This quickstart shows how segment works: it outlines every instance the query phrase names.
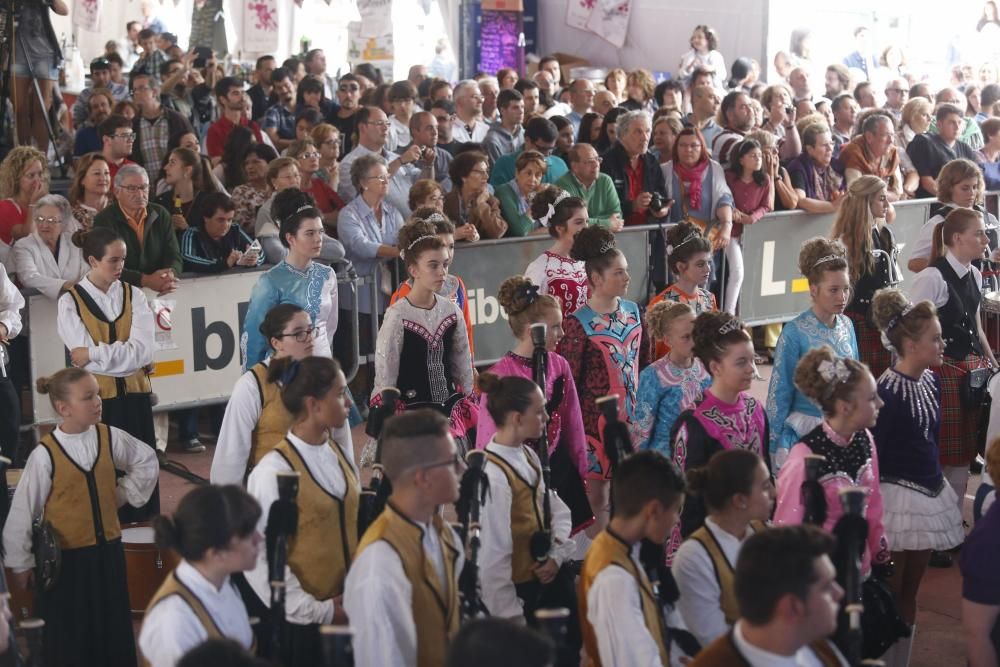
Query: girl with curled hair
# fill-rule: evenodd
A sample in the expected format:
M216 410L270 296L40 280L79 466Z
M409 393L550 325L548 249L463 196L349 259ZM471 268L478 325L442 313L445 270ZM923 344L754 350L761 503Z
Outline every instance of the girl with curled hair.
M544 392L549 419L546 432L549 445L553 487L571 509L574 535L595 521L583 484L588 467L580 400L570 366L566 359L555 351L563 336L563 317L558 299L544 293L525 276L512 276L500 285L497 298L507 317L516 345L487 371L500 378L515 376L533 380L533 358L534 346L531 336L531 325L544 324L546 328L546 385ZM476 448L484 448L496 432L497 426L488 410L481 410L476 435ZM488 392L481 386L480 406L488 405Z
M672 458L671 435L674 424L680 413L693 407L702 399L704 390L711 384L711 378L701 361L694 356L693 329L696 314L689 304L663 301L646 310L646 318L650 339L665 343L669 349L668 353L645 368L640 374L636 403L636 413L632 428L633 446L637 449L655 449L668 458Z
M589 296L589 286L582 262L572 259L569 255L576 235L589 225L588 209L582 199L570 196L557 186L545 186L535 196L531 204L531 216L543 225L555 240L552 246L529 264L525 271L525 276L540 288L541 293L551 295L559 301L564 317L569 316L586 303Z
M638 305L626 299L630 282L627 259L616 246L613 233L602 227L593 226L580 231L574 239L569 255L574 259L583 262L590 288L590 297L586 305L578 309L564 321L565 335L557 349L568 361L579 393L588 453L588 494L596 517L595 532L603 529L607 522L609 483L612 473L603 438L605 420L596 403L597 398L618 393L619 420L627 425L633 420L639 372L648 362L648 351Z
M989 244L983 217L973 208L955 208L934 230L931 264L914 278L908 295L915 302L928 300L936 307L946 343L943 361L933 367L941 385L941 428L939 440L939 453L944 475L954 489L960 504L964 498L968 481L969 465L976 455L982 400L974 395L962 400L962 387L969 373L988 366L996 367L997 363L982 327L980 312L982 275L972 262L982 257Z
M477 424L478 405L472 398L474 388L471 350L461 308L439 293L447 280L451 255L432 222L416 220L403 226L398 237L400 255L412 283L409 293L388 308L376 342L375 378L371 407L380 406L382 389L393 387L400 389L400 399L407 409L432 408L448 418L451 433L464 451L469 434ZM368 440L363 461L373 460L375 440Z
M15 573L9 579L14 589L27 589L38 564L32 548L34 523L43 520L50 524L61 553L61 563L56 581L36 588L35 603L45 624L43 643L46 658L53 664L134 665L136 661L119 506L143 507L156 490L159 468L153 448L127 432L102 422L102 388L93 373L73 366L36 381L38 393L48 395L59 425L41 440L28 457L3 530L4 564Z
M172 517L163 515L154 518L153 525L157 546L162 550L173 549L184 558L159 587L148 606L137 642L144 657L152 667L173 667L183 655L212 636L221 635L250 650L254 637L246 607L231 576L255 567L264 538L257 526L263 512L256 500L236 485L216 486L197 486L183 497Z
M961 514L954 490L945 481L939 459L938 442L941 413L939 380L929 368L942 363L945 346L936 309L928 300L913 305L900 290L884 289L876 293L872 305L872 315L887 345L895 352L897 362L877 380L878 392L884 404L872 431L878 454L886 536L891 546L895 570L889 581L904 621L911 626L915 623L917 594L922 577L935 551L939 560L950 563L949 549L959 545L964 539ZM891 651L907 656L913 636L900 640Z
M895 216L889 201L885 182L876 176L867 175L859 177L851 183L839 208L830 237L840 240L846 249L852 287L849 302L845 312L853 322L859 350L859 359L867 364L875 377L880 377L891 363L891 356L881 341L880 333L872 321L871 306L875 291L891 286L899 272L896 262L897 252L894 235L887 223Z
M793 447L777 478L777 503L773 519L775 525L803 523L802 483L806 480L806 456L815 454L825 457L819 464L819 482L823 492L818 508L824 530L831 531L844 513L839 493L849 487L862 487L867 493L864 515L869 527L862 559L863 576L867 577L873 564L887 566L890 560L889 546L883 525L883 502L879 484L879 459L870 429L874 427L882 404L875 380L864 364L856 360L837 356L829 346L810 350L797 365L794 382L802 392L819 406L824 420ZM840 582L848 566L846 561L836 562Z
M821 422L822 414L817 405L799 390L794 381L795 370L802 356L814 348L828 344L839 357L858 359L858 347L853 324L844 312L850 297L850 282L845 248L842 242L816 236L803 244L798 257L799 271L807 279L812 306L783 327L777 343L767 397L767 413L771 429L769 447L772 469L776 471L780 469L793 445Z
M711 385L705 390L703 399L692 408L681 413L675 422L671 436L674 463L683 471L704 466L718 452L734 449L748 450L765 459L768 439L768 421L762 404L748 392L756 374L753 343L739 318L723 312L701 313L695 320L693 331L693 352L711 376ZM707 510L702 498L694 497L685 504L678 530L674 531L667 548L668 557L676 551L682 537L686 537L702 525Z

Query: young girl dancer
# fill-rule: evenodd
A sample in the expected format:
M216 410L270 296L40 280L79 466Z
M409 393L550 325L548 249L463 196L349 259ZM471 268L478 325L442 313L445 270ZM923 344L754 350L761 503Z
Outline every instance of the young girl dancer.
M909 291L912 301L929 300L937 309L945 345L944 360L933 368L940 381L942 422L939 443L940 459L945 477L955 491L960 510L964 500L969 474L969 465L976 455L976 437L981 407L981 400L962 405L961 386L970 371L988 366L997 367L997 362L982 329L980 311L982 277L980 271L971 263L981 257L988 246L984 220L980 213L972 209L956 208L935 228L931 263L915 277Z
M287 357L298 361L314 354L315 329L308 313L297 304L283 303L270 308L259 327L271 350L270 355L247 370L236 383L226 407L211 467L211 483L216 484L242 484L254 466L283 439L292 423L292 418L281 400L279 384L268 380L268 369L271 361Z
M551 295L559 301L564 316L568 316L587 303L589 287L583 263L570 258L570 253L576 234L588 226L589 219L586 205L581 199L569 196L566 192L555 186L547 186L537 193L532 201L532 216L541 222L555 240L552 246L529 264L524 275L540 288L542 294Z
M680 592L678 608L685 625L704 647L726 633L739 617L734 585L735 568L740 549L745 539L764 528L764 524L770 517L774 502L774 489L769 471L763 459L750 451L736 449L717 453L706 466L687 470L688 495L702 496L709 512L703 524L676 550L671 569Z
M230 579L230 575L252 569L256 563L263 538L257 527L261 512L259 504L239 486L198 486L184 496L172 517L161 515L153 519L157 545L161 549L174 549L184 558L158 589L146 611L138 641L143 656L152 667L172 667L191 649L209 639L227 638L250 650L253 643L253 633L244 603Z
M143 506L155 488L160 468L152 448L121 429L101 423L102 407L100 383L90 372L77 368L67 368L37 382L38 393L47 394L62 423L30 453L15 493L3 534L5 565L14 571L11 584L20 590L28 587L37 564L32 549L32 525L43 519L52 526L61 550L61 568L52 588L36 594L37 613L44 619L44 652L47 662L56 665L103 665L122 667L135 665L136 659L120 525L117 512L119 505ZM116 480L117 471L125 474Z
M646 355L639 306L624 298L629 286L628 261L616 245L613 233L601 227L589 227L576 234L571 251L572 259L584 262L590 288L590 297L586 305L576 311L564 321L565 336L557 348L569 363L580 399L585 432L588 461L588 494L597 520L596 527L601 530L607 524L608 489L611 471L603 440L604 418L595 400L610 394L618 394L619 419L628 424L633 418L640 365L644 365Z
M570 610L566 639L558 664L579 665L580 636L573 573L563 566L572 556L576 545L570 539L571 521L569 509L554 491L550 491L551 523L547 528L543 523L543 499L546 493L540 459L524 440L539 438L545 426L547 416L544 397L539 387L530 379L512 376L502 378L485 372L479 378L479 384L488 395L485 407L498 427L486 448L486 472L491 490L482 508L482 549L480 553L481 577L484 601L492 616L527 620L530 625L537 625L535 611L543 608L564 607ZM551 548L545 560L532 553L533 535L547 529L551 531Z
M74 366L93 373L100 389L103 423L120 428L147 445L152 451L155 441L151 396L152 390L147 370L153 362L154 338L153 316L142 290L121 280L126 254L126 242L110 228L95 228L88 231L77 231L73 238L90 267L90 272L58 300L58 331ZM118 517L124 522L144 521L159 513L159 493L156 485L145 507L123 507Z
M929 368L942 362L945 348L936 309L927 301L912 305L903 293L892 288L876 292L871 306L873 319L898 360L878 379L878 393L884 404L872 431L877 447L886 536L891 546L895 569L889 581L904 621L911 626L915 624L917 592L933 550L944 552L960 544L964 537L961 515L953 489L945 482L939 460L937 443L940 424L940 391L938 379ZM903 665L908 664L913 637L900 639L892 649Z
M775 186L773 181L764 169L763 151L759 143L752 139L744 139L731 150L729 163L725 172L727 184L733 196L733 228L731 244L735 244L734 252L727 252L728 271L723 310L735 314L744 276L741 238L744 226L753 224L766 214L774 209Z
M497 299L508 316L508 322L517 341L515 347L490 368L489 372L499 377L516 376L533 380L533 356L534 346L531 336L531 325L537 323L546 324L546 407L549 417L547 432L551 462L553 487L572 510L573 534L593 523L594 516L586 496L584 481L587 471L587 456L580 402L572 373L566 359L554 351L563 337L563 315L555 297L539 293L541 289L522 276L514 276L501 283ZM498 428L487 410L481 409L476 433L476 447L482 449L489 443ZM480 407L487 405L488 393L480 386Z
M875 176L861 176L849 186L845 200L841 203L830 237L841 240L846 248L852 286L850 300L846 312L853 322L859 349L859 359L867 365L874 377L878 378L891 365L891 354L882 344L881 334L872 321L871 304L875 291L891 286L897 271L895 264L896 246L894 236L885 221L891 207L887 198L885 181Z
M825 495L826 517L823 528L829 532L844 513L838 494L842 489L853 486L864 487L868 493L865 516L869 529L863 560L863 570L867 575L873 562L877 564L889 563L890 555L883 525L883 504L879 484L879 463L870 429L875 425L882 403L873 377L863 364L853 359L838 357L828 345L807 352L798 365L795 375L796 386L809 398L818 404L823 414L823 422L804 436L792 449L777 478L777 503L773 520L777 524L794 524L803 522L802 483L806 480L805 457L813 453L826 458L821 464L819 478Z
M817 405L802 393L794 384L794 373L800 359L809 349L829 344L838 356L857 359L858 353L853 324L843 312L850 298L850 283L844 246L838 241L832 241L823 237L816 237L803 243L799 256L799 272L807 278L812 306L783 327L775 350L774 363L768 391L767 413L771 429L769 448L772 470L777 471L784 463L792 446L821 422L821 413Z
M693 332L695 313L689 304L665 301L658 303L647 311L646 318L650 337L659 344L662 340L669 348L668 354L654 362L640 373L636 402L636 413L632 428L633 446L637 449L655 449L669 458L672 456L671 435L675 421L682 412L692 408L702 399L704 390L711 384L711 378L701 361L694 356Z
M475 350L474 345L471 314L466 286L460 277L449 272L444 283L438 292L440 296L447 298L457 305L462 311L469 339L470 349L474 357ZM441 213L433 208L424 207L414 211L411 221L422 221L433 225L438 236L445 245L448 255L449 262L454 261L455 243L455 225ZM408 278L395 290L390 299L390 305L394 304L408 294L412 288L413 280Z
M768 439L768 424L763 405L748 393L755 373L753 344L741 321L727 312L701 313L696 319L693 331L694 353L711 375L711 384L705 391L703 400L679 416L675 424L672 436L674 461L683 470L702 467L718 452L731 449L745 449L765 458ZM687 536L702 525L706 512L703 500L695 496L686 502L681 519L680 532L676 531L668 548L668 555L675 550L681 536Z
M388 308L376 344L375 383L371 405L379 404L381 391L387 387L397 387L407 408L430 407L439 411L449 418L451 431L464 449L469 429L475 426L479 406L469 397L473 391L473 375L467 329L461 325L462 312L455 304L437 294L446 281L450 264L448 251L430 222L410 222L399 231L399 244L402 258L413 284L408 295ZM373 447L366 447L365 461L373 453Z
M681 222L669 229L667 233L667 263L671 275L675 276L675 282L669 285L648 303L647 310L662 301L685 303L692 307L696 316L702 313L718 310L715 297L707 288L712 271L712 249L711 244L693 223ZM663 340L657 340L654 358L662 358L669 350L669 346Z
M319 652L319 625L345 619L341 603L346 574L358 545L359 477L352 450L330 437L333 430L344 426L350 405L346 392L346 381L337 361L321 357L309 357L301 361L285 358L272 361L268 373L270 381L281 383L281 400L295 420L286 436L250 473L246 489L260 504L263 513L257 529L264 532L271 506L278 498L278 474L292 472L299 473L299 488L296 500L298 511L298 530L289 543L288 562L285 574L285 606L287 623L283 623L280 647L280 663L289 667L313 665ZM253 569L247 573L247 580L264 606L268 606L271 595L267 554L261 552Z

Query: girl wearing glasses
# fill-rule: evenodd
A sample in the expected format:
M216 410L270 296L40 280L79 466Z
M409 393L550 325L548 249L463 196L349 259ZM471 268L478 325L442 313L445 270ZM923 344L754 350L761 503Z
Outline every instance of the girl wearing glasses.
M60 195L45 195L32 207L34 228L32 233L16 242L13 249L14 268L22 287L37 289L53 301L75 284L88 272L89 268L82 255L72 243L72 235L77 225L68 201Z
M469 339L461 310L455 303L437 293L447 281L451 256L432 223L414 220L399 231L401 256L412 282L409 293L387 309L376 343L375 379L372 404L378 405L380 391L389 386L400 388L402 401L410 408L431 407L449 418L451 432L463 450L468 431L476 425L479 406L470 398L474 388Z
M142 290L121 280L127 251L125 242L113 229L99 226L87 232L77 231L72 240L80 249L91 270L58 301L57 331L68 352L71 365L88 371L96 377L100 390L102 422L122 430L153 448L156 441L153 422L150 379L147 370L152 367L154 347L154 326L152 313ZM143 508L123 507L119 516L123 522L146 520L159 512L159 488L154 488L147 504Z
M279 384L282 404L293 418L292 426L273 450L264 456L247 478L247 491L259 502L263 512L257 529L264 533L272 506L278 498L278 475L294 472L300 477L297 498L298 529L289 547L285 583L285 613L278 661L287 667L314 666L319 652L319 625L347 622L342 605L345 578L358 545L359 474L354 462L352 444L335 436L346 427L350 401L345 378L336 360L311 356L299 362L287 357L272 362L268 371L268 382ZM251 604L250 614L265 612L271 596L267 554L261 549L254 568L247 572L247 579L260 603Z
M314 354L314 338L316 330L307 311L295 303L280 303L269 310L259 326L260 333L266 340L270 351L268 356L248 369L236 383L226 407L212 463L210 477L212 484L242 484L250 471L281 439L291 426L292 418L280 400L280 389L277 384L268 380L268 368L273 361L286 358L301 360Z

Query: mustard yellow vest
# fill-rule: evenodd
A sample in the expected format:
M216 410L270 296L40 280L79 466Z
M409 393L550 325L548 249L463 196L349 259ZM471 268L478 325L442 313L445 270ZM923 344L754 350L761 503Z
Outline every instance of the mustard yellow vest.
M176 577L175 571L171 571L154 595L146 609L146 616L162 600L174 595L181 597L195 615L205 630L209 639L220 639L225 637L205 606L193 591Z
M261 405L261 412L255 428L251 435L251 449L248 464L247 474L256 466L265 455L274 449L277 444L283 440L293 422L293 417L286 409L281 399L279 385L267 381L268 367L262 362L253 366L250 370L257 384Z
M536 465L533 457L527 447L522 445L530 465L537 474L536 483L533 487L521 476L501 457L487 450L487 461L497 466L504 474L511 489L512 496L511 505L511 532L513 545L511 558L512 583L519 584L534 580L532 569L535 563L531 554L530 541L533 534L543 528L543 488L540 469Z
M597 576L606 568L612 566L621 567L635 579L639 589L645 626L658 647L662 664L669 665L669 654L663 638L663 622L659 604L646 573L630 557L631 547L605 528L595 539L588 550L583 565L578 586L578 600L582 633L590 664L594 667L601 667L597 639L593 628L587 620L587 597L589 590Z
M387 542L399 556L405 573L412 586L412 615L416 622L417 642L417 667L439 667L445 663L447 646L459 629L459 601L457 563L460 547L452 531L439 515L433 517L432 524L440 539L444 557L447 585L439 581L434 565L425 555L422 543L423 529L395 510L390 503L367 530L361 540L358 551L359 556L371 544L380 540Z
M740 614L735 593L735 575L732 564L727 559L721 547L713 534L705 525L701 527L692 533L689 538L698 542L705 550L711 559L720 591L720 604L727 624L731 626L740 618ZM754 520L750 522L751 529L756 533L767 528L762 522Z
M290 539L288 564L306 592L318 600L327 600L342 594L346 574L357 548L357 526L360 490L358 481L351 466L336 443L331 442L327 445L335 452L346 483L346 492L342 500L333 496L317 483L308 466L291 444L283 438L274 448L300 476L297 504L299 513L297 533Z
M132 325L132 286L122 281L123 303L121 313L117 319L109 322L100 308L86 291L77 285L70 288L69 292L75 303L77 312L93 342L109 344L128 341L130 336ZM150 381L144 368L139 368L130 375L120 378L93 373L98 382L100 397L105 400L117 398L129 394L151 394Z
M74 549L92 546L119 538L121 531L117 516L116 477L111 448L111 436L109 426L98 423L97 428L98 454L91 470L83 470L69 457L53 433L46 435L39 443L48 451L52 464L51 489L45 503L44 516L51 524L62 549Z

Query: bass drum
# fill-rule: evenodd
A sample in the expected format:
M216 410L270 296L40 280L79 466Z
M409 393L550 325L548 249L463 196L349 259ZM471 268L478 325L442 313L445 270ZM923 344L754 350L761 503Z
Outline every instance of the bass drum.
M992 290L983 293L980 307L983 331L991 348L995 354L1000 353L1000 290Z
M153 528L146 522L122 525L122 540L125 556L130 607L133 618L141 619L154 595L168 575L180 562L180 556L171 550L161 551L155 545Z

